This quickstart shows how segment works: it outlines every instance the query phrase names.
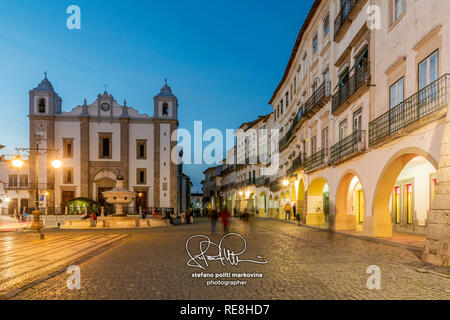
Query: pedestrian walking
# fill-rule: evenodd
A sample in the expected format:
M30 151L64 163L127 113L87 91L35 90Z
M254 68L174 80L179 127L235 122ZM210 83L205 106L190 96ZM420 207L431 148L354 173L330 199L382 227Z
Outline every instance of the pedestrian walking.
M218 217L217 211L214 210L210 212L209 217L210 215L211 230L211 234L215 234L216 233L216 229Z
M292 217L295 221L297 219L296 206L295 202L292 207L292 211L293 215Z
M96 225L97 216L96 216L94 212L92 212L90 216L91 227L95 227Z
M189 212L190 212L189 216L189 220L190 224L194 224L194 214L192 209L190 209Z
M285 220L290 220L291 214L291 208L290 203L286 203L284 210L285 210Z
M229 233L229 229L230 219L231 214L225 209L224 209L221 214L222 223L224 228L224 233L227 234Z

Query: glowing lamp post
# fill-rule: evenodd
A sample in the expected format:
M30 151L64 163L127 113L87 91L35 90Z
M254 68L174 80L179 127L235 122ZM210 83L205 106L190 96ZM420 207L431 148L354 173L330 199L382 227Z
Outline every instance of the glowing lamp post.
M42 222L40 218L41 213L39 209L39 201L40 203L39 194L39 155L43 155L49 152L57 152L57 149L52 149L40 148L38 143L35 148L20 148L16 149L18 153L14 160L12 162L13 166L17 168L23 168L24 163L19 154L21 151L30 153L34 153L36 156L36 165L35 198L35 211L33 211L34 219L33 228L35 228L40 234L41 239L44 239L44 235L42 231ZM62 167L62 161L56 159L51 162L52 168L58 169Z

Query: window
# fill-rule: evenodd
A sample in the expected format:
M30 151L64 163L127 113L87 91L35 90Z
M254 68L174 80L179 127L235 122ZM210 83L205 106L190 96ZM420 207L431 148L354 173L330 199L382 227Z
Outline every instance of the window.
M311 155L315 154L317 151L317 140L316 136L315 136L311 138Z
M296 93L297 89L297 78L298 77L294 76L294 86L293 90L294 94Z
M341 5L341 6L344 10L343 13L343 19L342 21L346 20L346 19L350 13L351 5L350 0L342 0Z
M290 91L286 92L285 96L286 98L286 108L288 108L289 104L289 92Z
M399 80L394 84L390 87L390 107L393 108L403 102L404 98L404 78L402 78Z
M9 187L17 187L18 183L18 176L16 174L12 174L8 176L8 181Z
M148 170L144 168L142 169L137 169L137 184L140 185L145 185L146 183L146 170Z
M167 103L164 103L163 106L163 110L162 112L163 116L168 116L169 114L169 107Z
M19 179L19 183L21 187L28 187L28 175L24 174L26 175L20 175Z
M328 127L322 130L321 139L321 145L322 149L328 149Z
M100 133L99 136L99 158L102 159L112 159L112 133Z
M325 84L324 89L325 87L325 95L329 95L331 93L329 92L331 88L330 89L330 85L326 85L328 84L330 80L329 79L329 72L327 69L327 71L323 73L323 83Z
M330 26L330 18L328 14L324 20L323 26L324 36L325 37L329 34Z
M284 102L285 101L281 100L281 108L280 113L282 116L283 112Z
M347 134L347 120L343 120L339 125L339 139L340 141L346 138Z
M147 158L147 141L145 140L137 140L137 156L136 156L138 160L146 160Z
M354 112L353 117L353 132L361 131L362 129L362 108L361 108Z
M303 60L302 64L303 62L302 73L303 71L302 75L302 79L304 79L306 77L308 68L307 67L307 56L306 53L303 59Z
M318 49L318 35L316 34L313 39L313 54L316 54Z
M63 158L68 159L72 159L73 157L73 139L63 139Z
M168 191L168 184L167 183L163 183L163 191Z
M73 184L73 169L71 168L64 168L63 171L63 184Z
M419 65L419 90L421 90L428 86L430 84L438 79L438 61L439 55L438 51L436 51L422 62Z
M402 15L405 10L405 0L393 0L393 22L395 23Z
M46 113L46 103L45 99L41 99L39 100L38 109L39 113Z

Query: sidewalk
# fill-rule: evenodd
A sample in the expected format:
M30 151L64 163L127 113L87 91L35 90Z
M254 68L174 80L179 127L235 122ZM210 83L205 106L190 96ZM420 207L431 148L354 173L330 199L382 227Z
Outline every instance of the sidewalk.
M320 226L309 226L302 223L300 226L328 232L332 233L339 234L375 242L386 244L398 247L404 248L418 252L422 252L424 247L424 243L426 239L426 236L416 235L404 233L393 233L392 238L376 238L363 235L361 231L334 231L329 229L328 224ZM279 219L279 221L287 222L298 225L298 221L290 220L283 220Z

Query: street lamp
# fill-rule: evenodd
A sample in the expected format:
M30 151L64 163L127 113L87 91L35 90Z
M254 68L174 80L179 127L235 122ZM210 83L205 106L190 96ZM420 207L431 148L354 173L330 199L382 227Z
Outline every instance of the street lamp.
M62 165L62 162L60 160L56 159L57 160L53 160L51 163L53 167L53 168L58 169L60 169Z
M285 187L289 186L289 181L287 180L283 180L282 185L283 183L284 188Z
M21 158L18 154L12 162L13 166L16 168L22 168L24 164L24 163Z
M42 231L42 223L40 219L41 212L39 210L39 164L39 155L44 155L50 152L56 152L59 150L52 148L40 148L38 143L35 148L16 148L17 153L18 153L16 157L13 161L13 166L17 168L21 168L24 164L19 154L21 151L35 154L36 158L36 172L35 207L35 211L33 211L34 219L33 227L41 234L40 238L44 240L44 235ZM52 167L57 169L61 168L62 164L61 160L56 159L51 162Z

